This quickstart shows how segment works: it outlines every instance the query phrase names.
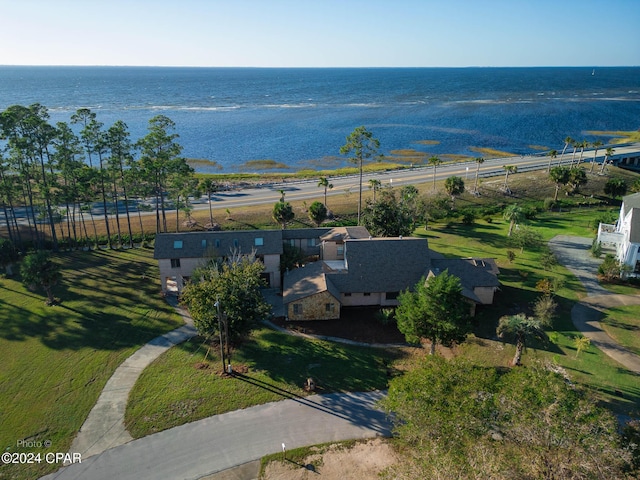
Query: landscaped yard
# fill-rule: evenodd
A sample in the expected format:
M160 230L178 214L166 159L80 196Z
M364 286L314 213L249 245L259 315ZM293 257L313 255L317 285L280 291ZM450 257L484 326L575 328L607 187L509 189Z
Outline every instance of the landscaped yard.
M640 356L640 306L636 305L617 307L608 310L601 322L603 329L615 340L620 344L636 354Z
M540 251L521 251L507 245L508 223L496 215L491 224L479 219L474 225L450 224L431 224L429 230L421 229L415 233L428 236L431 248L448 256L471 256L496 258L500 269L501 291L497 293L494 306L481 308L475 322L475 336L457 349L458 353L469 357L476 361L492 365L507 365L513 356L515 347L496 338L495 331L499 317L523 312L532 314L531 305L540 294L535 285L542 278L554 278L559 280L562 286L557 292L555 297L558 307L553 329L548 330L549 342L530 345L523 358L524 364L537 360L554 364L563 369L573 381L580 383L597 392L600 398L616 411L627 413L640 409L640 393L637 376L623 368L592 345L576 357L574 339L582 334L576 331L571 320L571 306L585 295L584 289L571 273L560 265L547 272L540 268ZM528 225L541 233L545 241L558 234L584 236L594 236L591 226L592 221L600 213L600 209L576 209L571 212L540 214L537 219L528 221ZM511 264L506 257L506 249L513 249L517 255Z
M233 377L220 376L221 366L217 348L206 343L199 337L175 347L164 354L144 371L130 395L126 416L126 425L133 437L140 437L178 425L210 416L259 404L308 394L303 388L307 378L312 377L317 384L317 393L364 391L386 388L389 377L395 373L394 362L405 355L404 351L351 346L330 342L303 339L264 328L256 331L232 352L232 363L237 371L244 372Z
M16 278L0 278L0 350L2 357L0 364L0 446L12 452L43 450L17 448L17 441L25 439L36 442L51 441L50 451L66 452L96 401L104 385L118 365L144 343L155 337L180 326L181 320L159 295L159 283L157 265L148 249L121 252L104 251L61 253L54 257L62 266L63 283L54 288L55 295L61 299L61 305L45 307L42 292L29 292ZM12 466L0 465L0 478L33 478L52 470L44 465Z

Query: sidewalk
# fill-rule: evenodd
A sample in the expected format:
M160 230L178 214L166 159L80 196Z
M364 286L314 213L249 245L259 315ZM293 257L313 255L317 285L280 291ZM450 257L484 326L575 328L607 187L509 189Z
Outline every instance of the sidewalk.
M118 367L106 384L96 403L78 433L71 446L69 451L81 453L83 460L93 455L100 454L106 450L129 442L133 440L124 424L124 417L129 394L143 370L164 352L173 346L182 342L196 335L196 331L192 320L184 309L177 304L176 296L171 296L166 299L177 311L185 321L185 325L152 340L138 350Z

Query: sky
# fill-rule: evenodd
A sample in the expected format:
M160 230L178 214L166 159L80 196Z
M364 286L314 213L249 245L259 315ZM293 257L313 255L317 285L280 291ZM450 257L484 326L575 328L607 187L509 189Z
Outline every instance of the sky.
M0 65L100 65L258 67L456 67L479 66L640 66L640 0L43 0L0 0Z

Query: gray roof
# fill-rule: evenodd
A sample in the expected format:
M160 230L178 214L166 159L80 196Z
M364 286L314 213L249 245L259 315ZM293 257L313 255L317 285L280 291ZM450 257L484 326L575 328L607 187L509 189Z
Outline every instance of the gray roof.
M632 208L640 208L640 193L637 193L629 195L623 197L624 216L626 216Z
M320 241L325 241L342 242L348 239L367 239L371 237L369 232L364 226L352 226L350 227L336 227L329 229L324 235L320 236Z
M346 240L345 245L345 257L347 261L348 273L331 273L326 275L341 293L381 292L398 292L414 286L424 276L428 273L430 258L427 239L413 238L376 238L366 239Z
M500 284L497 275L499 271L494 259L484 258L470 258L466 259L432 259L431 264L431 272L437 275L447 269L450 274L455 276L460 279L463 289L463 295L477 302L480 301L474 293L475 287L498 287Z
M640 243L640 208L634 208L631 213L630 224L630 228L629 241L632 243Z
M283 250L282 230L245 230L237 231L192 232L159 234L155 238L154 259L181 258L203 258L209 256L223 256L235 251L246 254L255 250L257 255L281 254ZM262 245L256 245L256 239L262 238Z
M329 227L322 227L318 228L310 228L288 229L282 230L282 237L284 240L291 239L303 239L314 238L318 239L322 236L328 233L332 229Z
M323 292L328 290L339 302L340 294L336 287L328 280L324 272L323 262L319 261L317 262L312 262L304 266L285 273L284 280L283 297L285 304Z

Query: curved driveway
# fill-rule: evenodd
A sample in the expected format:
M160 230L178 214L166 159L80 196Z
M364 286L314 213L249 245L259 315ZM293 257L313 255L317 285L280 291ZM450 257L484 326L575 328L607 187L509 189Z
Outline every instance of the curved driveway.
M78 464L73 464L43 478L49 480L57 479L72 480L122 480L195 479L258 459L267 454L281 451L283 442L288 449L320 443L391 435L391 424L385 414L376 408L376 402L384 396L383 392L319 395L302 398L294 398L215 416L177 427L133 441L91 457Z
M559 262L575 275L584 286L587 291L587 297L574 305L571 312L573 324L583 335L590 339L592 343L610 357L631 371L640 374L640 357L624 348L614 341L602 328L599 321L608 308L627 305L640 305L640 295L620 295L609 292L599 284L596 274L598 266L602 261L591 256L590 251L592 239L581 237L559 235L549 240L549 246L556 256Z

